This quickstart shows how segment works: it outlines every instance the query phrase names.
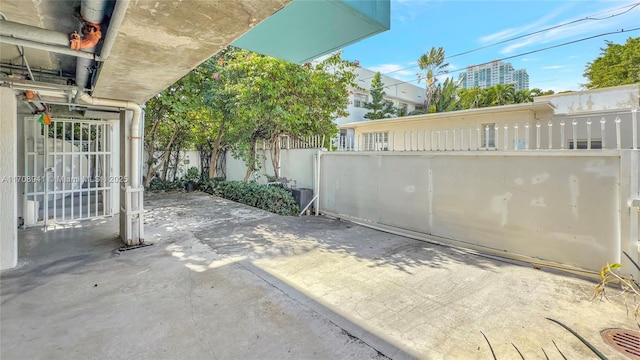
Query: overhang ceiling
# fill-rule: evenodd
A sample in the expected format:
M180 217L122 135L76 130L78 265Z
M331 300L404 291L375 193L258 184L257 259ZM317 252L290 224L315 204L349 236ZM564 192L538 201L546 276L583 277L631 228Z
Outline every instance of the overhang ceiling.
M297 62L326 53L367 36L388 29L389 0L294 0L294 11L286 12L268 22L264 20L288 7L290 0L130 0L121 24L117 31L109 57L98 64L91 91L94 97L133 101L141 104L167 87L223 48L246 34L246 40L251 50ZM62 84L73 83L76 73L76 57L24 47L25 57L21 56L16 46L0 42L0 54L1 70L5 78L15 79L28 78L25 58L33 71L33 81ZM73 15L81 5L81 0L0 0L0 12L8 21L67 34L81 29L81 22ZM332 17L329 22L310 22L302 32L298 29L300 18L317 16L317 6L328 9ZM113 0L107 0L103 29L109 36L109 19L117 2ZM298 33L297 43L280 37L278 33ZM103 38L97 47L97 55L105 37L103 33ZM313 39L303 34L315 34ZM2 36L12 36L5 31Z

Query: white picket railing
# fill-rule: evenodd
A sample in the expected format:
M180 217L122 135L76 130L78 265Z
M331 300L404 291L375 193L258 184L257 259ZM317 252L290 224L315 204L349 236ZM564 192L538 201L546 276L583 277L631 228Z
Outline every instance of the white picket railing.
M335 137L332 141L338 151L467 151L492 150L513 151L551 149L591 150L596 149L620 149L625 148L638 149L638 121L637 116L638 108L634 108L629 111L622 111L602 116L595 120L593 115L585 115L566 117L558 117L545 123L538 121L534 123L509 123L480 126L473 128L448 128L420 129L401 131L380 131Z
M317 135L301 137L293 137L286 135L280 136L280 149L319 149L324 147L325 139L325 135ZM262 142L256 144L256 150L271 150L272 144L262 139Z

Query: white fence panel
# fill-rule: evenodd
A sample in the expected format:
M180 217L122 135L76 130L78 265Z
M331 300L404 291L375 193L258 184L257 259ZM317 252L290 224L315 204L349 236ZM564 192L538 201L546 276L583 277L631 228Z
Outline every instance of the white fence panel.
M464 246L515 257L520 256L597 272L606 263L622 261L622 250L632 251L638 239L629 239L629 224L622 230L621 222L630 207L627 203L629 189L621 191L621 176L627 177L629 170L621 171L621 151L603 150L596 152L551 151L539 152L375 152L326 152L322 154L320 177L320 208L323 213L452 240Z

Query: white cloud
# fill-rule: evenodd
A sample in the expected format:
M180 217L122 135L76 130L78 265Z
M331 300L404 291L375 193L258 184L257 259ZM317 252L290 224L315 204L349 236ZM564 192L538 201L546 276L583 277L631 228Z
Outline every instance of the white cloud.
M496 33L484 36L479 39L480 43L486 44L486 43L503 41L507 39L529 31L538 28L559 15L566 10L566 6L556 10L532 23L516 28L506 29Z
M414 84L417 84L417 74L420 70L416 67L412 67L401 64L384 64L366 67L371 71L378 72L389 77Z
M551 65L549 66L545 66L541 68L547 70L560 69L565 68L565 66L561 65Z
M379 65L368 67L368 69L391 77L395 77L399 75L402 76L406 76L410 75L415 76L417 69L407 69L407 67L400 64L382 64Z

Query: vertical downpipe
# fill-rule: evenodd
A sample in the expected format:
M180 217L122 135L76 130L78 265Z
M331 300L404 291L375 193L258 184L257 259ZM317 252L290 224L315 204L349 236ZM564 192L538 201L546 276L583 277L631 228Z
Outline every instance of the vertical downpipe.
M316 169L316 202L314 206L315 206L315 215L317 216L319 215L320 193L320 171L321 167L320 165L322 152L318 150L317 154Z

